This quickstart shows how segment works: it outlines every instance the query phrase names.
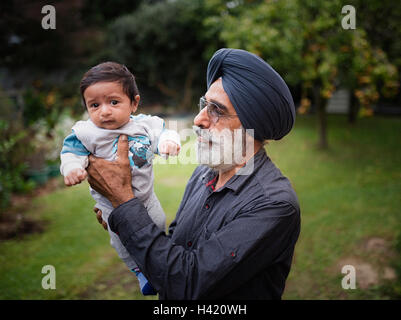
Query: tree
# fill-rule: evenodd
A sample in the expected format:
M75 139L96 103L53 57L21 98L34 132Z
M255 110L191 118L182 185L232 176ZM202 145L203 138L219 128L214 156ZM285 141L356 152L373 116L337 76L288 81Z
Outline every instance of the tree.
M378 101L381 96L385 98L392 97L396 95L398 88L398 72L396 66L390 63L385 53L381 48L373 47L368 40L366 32L362 29L358 29L353 32L351 39L347 40L340 48L342 52L338 60L340 78L343 85L351 91L348 116L349 123L355 123L358 113L365 115L373 115L372 105Z
M147 0L85 0L82 5L81 12L85 25L94 25L101 26L106 24L113 19L117 18L122 15L133 12L137 9L141 2Z
M400 70L401 70L401 41L395 40L401 38L401 10L399 4L395 2L389 1L371 0L367 1L363 0L353 0L348 2L357 9L357 21L358 23L366 33L369 43L373 44L385 52L390 62ZM397 95L382 95L378 103L389 103L395 106L401 107L401 92L399 89ZM401 73L398 71L398 79L394 80L396 87L401 81Z
M312 102L316 112L319 136L318 147L323 148L328 148L326 110L327 102L337 87L344 86L352 90L352 94L363 107L368 108L378 97L379 88L385 93L395 92L396 86L397 71L388 61L385 54L382 50L373 47L366 38L366 34L360 27L356 30L344 30L341 25L341 16L342 3L338 0L333 1L313 0L297 0L293 1L264 1L252 6L238 5L235 16L231 15L229 9L224 8L225 13L220 13L218 22L223 24L223 30L220 35L223 40L227 42L228 46L246 49L259 55L271 64L284 78L290 84L300 83L302 90L302 97L299 112L306 112Z
M208 60L202 59L202 55L209 42L214 42L217 37L205 32L202 23L208 11L203 9L203 0L192 1L178 0L157 2L154 4L144 3L133 13L119 18L111 24L108 33L108 42L111 49L108 56L127 65L136 74L141 86L146 85L157 90L178 105L182 109L188 109L193 103L195 95L198 96L205 87L205 72Z
M47 73L61 68L74 63L73 59L76 58L74 47L77 41L72 40L75 34L81 27L79 19L79 9L77 5L56 3L56 17L57 25L56 29L47 30L42 28L41 22L45 15L41 13L41 9L48 3L43 0L21 1L5 0L0 3L0 65L7 68L13 69L13 71L31 69L36 73L41 72Z

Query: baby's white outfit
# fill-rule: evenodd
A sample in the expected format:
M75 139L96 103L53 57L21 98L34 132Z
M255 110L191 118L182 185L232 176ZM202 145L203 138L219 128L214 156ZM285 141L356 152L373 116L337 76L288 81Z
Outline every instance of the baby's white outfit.
M141 115L131 116L129 122L120 128L112 130L97 127L90 119L86 121L78 121L72 128L72 133L65 138L60 156L61 160L60 172L64 177L72 170L78 168L87 168L89 154L112 161L116 158L118 137L122 134L127 135L129 144L129 158L131 166L132 180L132 186L135 196L141 200L153 221L161 230L165 231L165 215L159 201L154 192L153 185L154 178L152 160L155 154L159 154L158 147L162 141L171 140L180 146L180 138L177 132L165 128L164 120L156 116ZM135 269L137 265L120 241L118 235L108 229L111 238L110 242L130 270ZM102 219L107 222L113 207L109 200L91 188L90 192L96 203L96 207L102 211Z

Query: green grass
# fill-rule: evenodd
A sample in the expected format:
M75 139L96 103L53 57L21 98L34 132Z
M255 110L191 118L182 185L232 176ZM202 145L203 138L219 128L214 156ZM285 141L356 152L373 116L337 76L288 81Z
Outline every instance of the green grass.
M401 180L401 119L389 119L383 118L361 119L355 128L347 124L345 117L331 116L329 120L329 141L330 149L326 151L318 151L315 146L317 139L315 134L313 118L302 118L297 121L295 130L282 141L273 143L268 149L270 155L273 160L291 180L300 200L302 221L301 235L296 248L295 260L284 297L288 299L331 299L345 298L358 299L385 298L377 287L365 290L343 290L341 286L341 268L335 268L339 259L352 256L362 258L369 264L374 264L378 261L371 261L371 255L365 253L360 249L363 242L372 237L385 238L393 247L400 228Z
M283 299L383 299L389 296L380 284L367 289L345 290L341 289L341 271L336 264L346 257L354 257L375 265L394 262L399 256L390 255L389 259L383 259L361 249L365 240L378 236L394 246L401 227L401 118L376 118L360 119L355 127L349 126L344 116L330 116L328 121L330 150L324 151L316 150L315 145L317 140L314 117L298 117L294 130L281 141L272 142L267 146L268 154L285 175L289 177L298 195L301 206L302 224L300 237L296 247L294 262ZM28 217L47 220L45 232L26 236L21 239L0 242L0 299L144 299L139 292L136 279L125 267L109 244L109 238L97 222L92 211L93 201L89 195L86 183L76 187L59 189L47 195L36 198L26 213ZM155 190L166 212L168 223L173 219L180 202L187 181L196 165L163 165L159 162L155 167ZM43 265L49 265L56 267L56 290L44 290L41 286Z

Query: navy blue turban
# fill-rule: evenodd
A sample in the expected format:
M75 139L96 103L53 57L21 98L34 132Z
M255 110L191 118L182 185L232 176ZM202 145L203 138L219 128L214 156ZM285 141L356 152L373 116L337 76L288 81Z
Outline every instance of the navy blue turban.
M267 63L259 57L247 51L236 49L225 49L217 50L209 62L207 72L207 88L209 89L213 82L222 76L222 83L223 87L235 109L242 125L246 129L254 129L254 138L261 141L266 140L278 140L282 138L291 130L295 120L295 106L290 92L286 84L279 74Z

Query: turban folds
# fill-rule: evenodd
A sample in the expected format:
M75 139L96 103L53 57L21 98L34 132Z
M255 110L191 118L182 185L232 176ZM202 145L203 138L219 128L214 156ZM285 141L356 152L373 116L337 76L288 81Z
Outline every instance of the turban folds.
M237 113L242 125L246 129L254 129L254 138L258 140L278 140L284 137L291 129L295 121L295 108L292 96L286 84L279 74L267 63L262 59L254 54L243 50L235 49L224 49L217 50L209 62L207 70L207 88L209 89L213 82L222 76L222 85Z

